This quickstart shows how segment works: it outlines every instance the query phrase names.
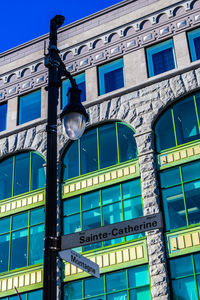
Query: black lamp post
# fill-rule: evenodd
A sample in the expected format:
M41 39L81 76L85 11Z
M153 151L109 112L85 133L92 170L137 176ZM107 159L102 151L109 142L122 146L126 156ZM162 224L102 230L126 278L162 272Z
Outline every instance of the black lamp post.
M59 55L59 51L57 48L57 29L63 25L65 17L58 15L50 21L50 33L48 53L45 58L45 66L49 69L48 74L48 107L47 130L47 152L46 175L46 191L45 214L45 226L44 249L44 265L43 288L43 300L56 300L57 288L56 278L57 276L57 262L58 252L60 249L60 238L57 234L57 112L58 90L61 85L61 78L64 76L70 80L72 86L69 91L69 104L62 110L61 117L65 131L69 138L73 140L80 138L84 131L86 122L89 119L85 109L81 104L80 97L81 92L78 87L75 81L67 70Z

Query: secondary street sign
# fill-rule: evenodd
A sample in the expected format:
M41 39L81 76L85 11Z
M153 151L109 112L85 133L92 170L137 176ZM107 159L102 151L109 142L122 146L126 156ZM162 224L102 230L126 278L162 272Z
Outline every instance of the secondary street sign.
M99 265L93 262L85 257L70 249L71 250L68 250L60 251L59 254L62 259L72 264L86 272L98 278L100 278L99 269Z
M150 215L133 219L126 221L116 223L101 227L75 233L61 236L61 250L69 249L77 247L91 244L122 237L152 230L158 229L163 227L162 221L162 217L160 213Z

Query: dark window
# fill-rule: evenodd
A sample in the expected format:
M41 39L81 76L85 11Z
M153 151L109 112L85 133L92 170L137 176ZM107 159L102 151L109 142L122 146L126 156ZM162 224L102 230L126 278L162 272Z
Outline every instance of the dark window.
M22 95L19 99L18 124L22 124L41 117L41 90L39 90L23 96Z
M163 73L172 69L176 68L176 63L174 49L173 41L171 40L167 40L169 41L166 41L150 47L146 49L148 67L149 77L150 77Z
M7 103L3 104L1 104L0 107L0 131L2 131L6 130L7 114Z
M98 68L99 82L99 94L101 95L112 91L120 88L124 87L124 83L123 66L123 59L119 59L117 60L101 66Z
M192 31L188 32L188 38L190 51L191 59L192 61L196 61L196 60L200 59L200 28L196 29Z

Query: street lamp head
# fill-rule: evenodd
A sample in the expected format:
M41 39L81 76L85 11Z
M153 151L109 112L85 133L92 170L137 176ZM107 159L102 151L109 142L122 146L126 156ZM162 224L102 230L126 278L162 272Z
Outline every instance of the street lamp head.
M81 103L80 98L81 90L78 89L78 87L71 87L68 92L69 102L64 108L61 114L61 118L63 126L64 133L72 140L76 140L80 138L84 132L86 124L88 120L88 115L84 107Z
M61 15L56 15L52 20L51 18L51 23L56 25L56 29L60 28L63 24L65 19L65 17Z

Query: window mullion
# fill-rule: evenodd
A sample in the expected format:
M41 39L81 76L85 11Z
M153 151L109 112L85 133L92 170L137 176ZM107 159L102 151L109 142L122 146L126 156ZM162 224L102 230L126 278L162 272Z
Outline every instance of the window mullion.
M13 170L12 183L12 198L14 194L14 188L15 174L15 162L16 158L14 155L13 160Z
M183 194L183 198L185 211L186 218L187 226L189 225L188 219L187 206L186 205L185 194L183 180L182 171L181 167L179 167L181 182L182 190Z
M99 143L99 131L98 126L96 130L97 136L97 150L98 164L98 170L100 170L100 158Z
M116 129L116 135L117 149L118 163L119 165L120 161L119 150L119 144L118 131L117 122L115 123Z
M198 112L197 106L196 99L195 95L193 96L195 109L197 119L198 129L199 134L200 132L200 126Z
M172 117L172 121L173 125L174 133L176 145L177 147L178 145L176 132L175 122L174 117L173 107L171 110Z
M27 267L29 264L29 256L30 250L29 252L30 248L29 250L30 244L30 210L28 213L28 229L27 227L28 231L27 244Z
M13 218L11 215L10 220L10 230L9 235L10 233L9 249L9 256L8 267L8 271L10 271L10 267L11 261L10 263L11 257L11 250L12 236L12 218Z
M31 190L31 183L32 177L31 179L32 175L31 177L32 165L32 152L30 152L30 156L29 169L29 193Z

